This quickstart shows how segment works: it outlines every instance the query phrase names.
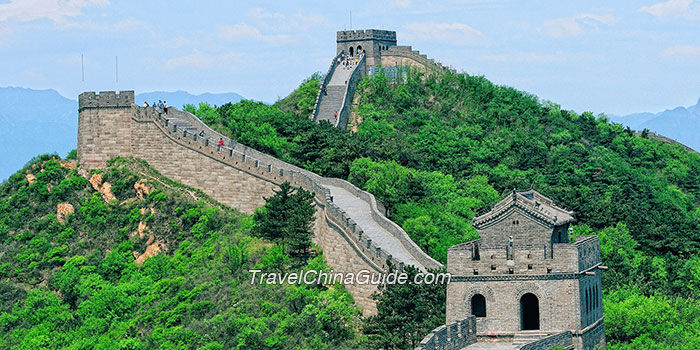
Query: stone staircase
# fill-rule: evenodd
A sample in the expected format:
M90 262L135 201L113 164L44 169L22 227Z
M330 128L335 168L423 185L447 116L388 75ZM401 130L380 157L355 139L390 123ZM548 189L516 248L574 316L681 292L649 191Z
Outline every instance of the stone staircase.
M344 98L345 86L329 85L327 88L327 94L322 97L317 117L317 122L326 121L334 125L338 124L336 114L339 113Z
M513 340L513 344L527 344L548 336L548 334L537 331L533 331L535 332L521 332L514 335Z
M336 66L335 61L329 73L332 74L330 78L325 86L326 90L326 94L320 93L319 96L320 101L315 112L315 122L326 121L335 126L339 126L339 119L347 93L353 93L348 88L349 82L353 74L360 64L355 64L353 59L352 63L346 66L341 63ZM323 90L324 86L320 88Z

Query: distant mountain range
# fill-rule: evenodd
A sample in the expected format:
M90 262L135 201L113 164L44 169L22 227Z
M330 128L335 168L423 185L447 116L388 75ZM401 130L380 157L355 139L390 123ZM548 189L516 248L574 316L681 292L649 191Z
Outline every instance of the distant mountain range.
M196 106L201 102L204 102L213 105L220 106L228 102L235 103L243 99L241 95L234 93L220 93L214 94L210 93L206 93L198 95L193 95L183 91L179 90L174 92L156 92L140 93L135 96L135 101L138 105L142 105L145 100L150 104L151 104L160 100L166 101L169 106L173 106L181 109L186 104L192 104Z
M662 135L675 140L695 150L700 152L700 98L696 105L687 107L678 107L657 113L636 113L624 116L609 115L611 121L630 127L632 129L640 131L645 129Z
M76 147L77 137L77 99L67 99L54 90L39 90L17 87L0 87L0 156L0 181L4 180L19 169L37 155L47 153L57 153L63 156ZM185 104L196 104L203 102L218 106L230 102L235 103L244 98L236 93L229 93L192 95L184 91L174 92L150 92L135 95L136 103L140 105L147 100L150 104L154 101L163 100L167 101L168 105L180 108Z

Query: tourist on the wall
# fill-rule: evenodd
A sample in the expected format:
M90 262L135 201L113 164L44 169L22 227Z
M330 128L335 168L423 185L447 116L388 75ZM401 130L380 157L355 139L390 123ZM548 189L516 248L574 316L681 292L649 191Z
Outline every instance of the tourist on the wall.
M201 130L201 132L199 134L200 137L204 137L205 135L204 130Z
M144 101L143 107L149 107L149 105L147 101Z
M167 102L165 100L163 103L163 109L165 114L169 113L168 112Z

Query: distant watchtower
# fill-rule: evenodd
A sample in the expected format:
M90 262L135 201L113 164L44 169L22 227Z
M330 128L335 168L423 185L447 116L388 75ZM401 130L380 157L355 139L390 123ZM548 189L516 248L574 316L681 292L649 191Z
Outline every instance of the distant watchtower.
M604 349L605 343L603 319L599 239L595 236L578 237L573 243L568 232L569 224L574 221L573 213L558 206L550 199L533 190L522 192L514 191L486 213L473 219L473 224L482 238L449 248L447 267L453 278L447 289L447 323L462 319L470 315L476 316L478 336L517 341L531 339L562 332L571 331L575 349L594 349L597 345Z
M370 67L381 65L381 52L389 49L389 47L397 45L396 32L394 31L371 29L365 30L337 31L337 50L336 54L343 52L351 56L357 56L360 52L365 52L366 56L366 64Z
M131 125L131 119L134 112L134 91L122 91L118 93L111 91L103 91L98 94L94 92L84 92L79 95L79 114L77 151L82 167L87 169L100 168L104 167L107 160L115 156L131 154L131 142L132 138Z

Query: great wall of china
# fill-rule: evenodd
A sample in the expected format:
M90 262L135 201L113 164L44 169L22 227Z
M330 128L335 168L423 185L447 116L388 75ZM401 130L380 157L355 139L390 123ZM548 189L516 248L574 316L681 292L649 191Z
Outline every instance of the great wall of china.
M102 168L108 159L115 156L131 156L145 160L164 175L190 186L200 189L220 202L249 214L265 203L263 197L270 196L278 185L285 181L314 193L316 206L315 241L323 250L328 263L339 272L350 272L365 269L380 272L386 270L388 259L398 268L408 263L424 270L442 268L441 264L424 253L401 228L384 216L382 204L370 194L341 179L324 178L238 143L214 131L192 114L170 107L167 116L153 109L135 106L133 91L84 93L79 96L78 155L82 169ZM377 286L365 285L348 285L348 289L360 307L368 314L376 311L371 295ZM218 147L219 138L225 139L225 147ZM206 137L197 136L202 129Z
M316 207L314 242L322 248L327 263L338 272L355 272L362 270L386 272L389 263L401 268L410 264L422 270L445 267L423 252L400 227L385 217L383 205L371 194L344 180L322 177L241 144L211 129L194 115L170 107L167 115L156 109L134 105L134 91L107 92L84 92L79 97L78 157L81 171L104 167L108 159L116 156L141 158L164 175L184 184L200 189L221 203L248 213L263 205L265 196L270 196L278 185L286 181L313 193ZM598 238L584 238L578 243L563 238L572 214L558 207L550 200L533 191L513 193L475 223L482 239L450 248L447 270L457 276L456 283L448 286L447 323L426 335L417 350L549 349L556 345L566 349L593 349L605 346L603 319L600 303L600 256ZM396 66L413 66L425 72L448 70L409 47L396 46L395 32L367 30L338 32L338 51L319 92L313 118L328 121L339 127L345 127L356 82L372 68L391 63ZM365 315L376 313L376 306L371 297L377 286L352 284L346 286ZM353 52L363 52L356 65L342 72L338 70L338 57ZM324 94L338 74L342 74L335 81L342 93ZM331 119L330 112L337 112L339 116Z

